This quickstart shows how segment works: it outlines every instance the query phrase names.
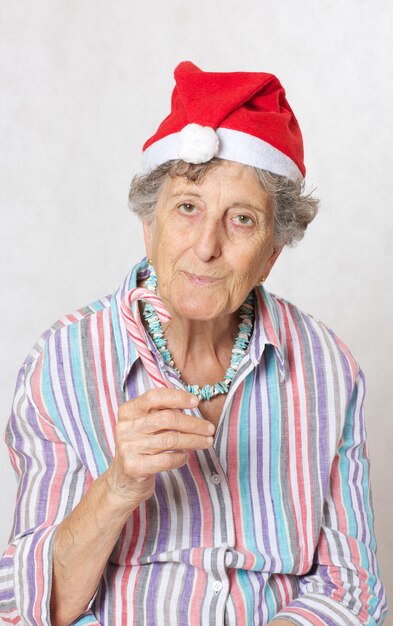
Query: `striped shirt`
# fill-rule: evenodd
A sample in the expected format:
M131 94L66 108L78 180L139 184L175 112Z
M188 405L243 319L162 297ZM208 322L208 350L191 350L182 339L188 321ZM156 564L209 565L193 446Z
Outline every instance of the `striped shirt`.
M304 626L340 626L382 623L387 603L378 572L369 479L369 469L363 412L364 376L347 348L328 328L283 299L271 295L261 286L256 289L255 322L251 341L226 398L212 449L193 452L186 467L158 474L154 495L133 512L123 529L108 562L94 598L75 624L111 626L264 626L276 616ZM126 330L120 311L121 299L146 273L146 260L134 267L116 293L61 319L44 333L23 364L18 377L13 409L6 433L11 459L19 480L15 518L10 542L2 559L0 577L0 617L13 624L50 625L49 609L53 540L57 527L77 504L94 480L107 469L114 455L114 429L119 405L147 391L153 386ZM163 374L179 389L182 385L146 336L146 340ZM192 414L202 417L197 408Z

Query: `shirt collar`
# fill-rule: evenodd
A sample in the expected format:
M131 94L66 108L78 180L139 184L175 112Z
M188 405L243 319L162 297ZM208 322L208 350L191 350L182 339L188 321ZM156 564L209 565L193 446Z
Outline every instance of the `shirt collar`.
M250 343L250 358L256 366L260 361L265 347L268 343L274 347L281 379L283 379L285 372L284 354L280 339L280 328L276 302L272 296L261 284L256 289L256 299L254 331ZM112 321L116 347L120 366L121 379L123 387L134 363L140 357L127 331L121 312L121 301L129 290L136 287L139 278L144 278L148 264L146 256L142 261L133 267L119 288L112 297L111 306Z
M279 310L275 298L265 289L263 285L260 285L255 288L256 297L254 332L250 344L250 358L256 366L260 362L265 346L268 344L274 347L279 369L280 377L283 380L285 376L285 360L280 329Z

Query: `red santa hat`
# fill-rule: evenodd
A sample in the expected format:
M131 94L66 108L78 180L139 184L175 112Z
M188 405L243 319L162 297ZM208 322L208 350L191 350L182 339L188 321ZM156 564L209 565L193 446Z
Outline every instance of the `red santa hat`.
M287 102L284 89L278 79L272 74L260 72L204 72L189 61L179 63L174 72L176 84L172 96L170 113L160 125L156 132L143 146L143 165L145 170L150 170L169 160L180 159L192 163L202 163L216 157L254 166L286 177L292 180L304 177L303 146L301 131L291 108Z

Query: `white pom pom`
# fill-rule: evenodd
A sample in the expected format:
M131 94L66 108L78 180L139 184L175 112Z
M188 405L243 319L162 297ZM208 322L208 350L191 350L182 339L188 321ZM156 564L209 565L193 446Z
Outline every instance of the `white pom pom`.
M213 128L193 123L184 127L179 134L179 158L187 162L196 164L206 162L213 158L218 153L219 145L219 139Z

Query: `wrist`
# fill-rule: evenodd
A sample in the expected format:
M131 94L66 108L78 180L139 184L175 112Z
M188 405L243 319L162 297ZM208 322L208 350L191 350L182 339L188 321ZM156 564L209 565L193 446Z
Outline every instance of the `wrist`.
M111 466L107 471L102 474L98 480L102 480L102 499L104 507L109 509L112 515L127 519L132 512L140 505L143 499L137 497L137 495L131 493L127 490L120 487L114 478Z

